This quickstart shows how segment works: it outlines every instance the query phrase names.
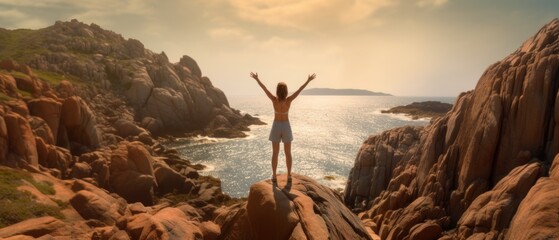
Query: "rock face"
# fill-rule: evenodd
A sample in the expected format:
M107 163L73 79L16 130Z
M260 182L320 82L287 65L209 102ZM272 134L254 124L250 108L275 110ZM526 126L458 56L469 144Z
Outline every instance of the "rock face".
M70 22L59 22L53 26L38 30L0 30L0 46L9 38L15 49L26 49L25 54L11 56L7 51L0 51L0 165L27 170L37 182L37 188L30 179L21 189L28 190L36 197L30 200L46 204L56 210L52 215L61 219L49 218L30 219L14 224L13 219L2 223L11 225L0 229L0 238L21 239L37 238L48 239L216 239L220 234L221 228L212 221L216 208L232 199L222 192L220 180L197 173L200 167L181 157L177 151L163 146L155 136L161 134L202 134L229 137L243 136L249 125L260 120L230 108L226 96L204 76L194 60L185 56L176 64L170 63L164 53L157 54L145 49L139 41L131 39L126 40L116 33L104 30L95 24L85 25L74 20ZM25 214L23 219L44 215L49 208L33 215ZM42 181L53 183L53 195L42 194L45 189L50 192L51 185Z
M362 220L372 222L369 226L384 239L412 239L413 232L423 229L435 229L434 223L444 231L454 230L443 234L450 238L463 239L469 237L496 239L509 235L513 239L529 239L521 223L527 218L537 220L528 216L545 216L545 212L554 211L559 208L551 194L555 180L537 179L543 176L540 162L550 164L559 151L559 117L557 108L559 99L559 20L555 19L542 28L536 35L527 41L515 52L487 69L474 90L460 95L450 112L421 130L419 135L411 142L402 137L402 129L391 130L365 143L360 150L346 187L344 199L347 206L361 213ZM412 221L401 221L413 213L408 209L420 199L422 203L421 212L426 212ZM553 236L552 231L559 231L554 225L550 223L549 228L542 227L542 236ZM545 207L535 200L547 195ZM441 231L433 235L432 240L441 237ZM386 185L386 177L391 178Z
M506 235L506 239L555 239L559 238L559 219L556 217L559 210L559 172L557 172L557 166L559 166L559 155L556 155L549 173L549 177L541 177L530 190L527 195L522 201L514 217L510 223L510 229Z
M286 175L280 175L277 183L272 184L270 180L253 184L251 187L247 202L236 206L217 217L216 222L221 225L222 233L221 238L228 239L371 239L361 222L356 216L343 206L339 196L332 190L321 185L306 176L294 175L292 182L287 182Z
M17 60L35 69L81 79L87 84L93 84L104 89L91 95L103 94L108 90L126 99L126 104L133 109L133 119L153 118L161 124L161 129L151 133L156 135L168 133L176 133L199 130L203 133L211 135L214 129L208 128L213 119L219 116L226 117L229 122L233 123L229 128L232 132L232 136L237 136L251 124L262 124L258 119L244 118L238 110L231 109L224 93L213 85L209 79L205 77L195 60L188 56L183 56L178 63L171 63L164 52L158 54L146 49L140 41L133 39L126 39L116 33L106 30L94 24L87 25L76 20L66 22L58 21L51 27L19 33L14 38L23 37L22 41L13 41L13 48L27 48L35 54L29 56L11 55L0 58ZM17 94L14 90L14 82L21 89L37 96L41 95L44 85L34 77L21 77L13 79L1 77L0 86L12 95ZM4 69L22 72L33 72L26 65L22 67L12 61L0 65ZM66 83L57 89L64 98L80 93L73 90ZM1 34L10 35L12 31L6 30ZM56 123L50 127L56 132ZM81 120L86 120L87 115L83 115ZM84 92L92 92L90 88ZM64 107L72 102L64 103ZM0 39L0 45L4 43Z

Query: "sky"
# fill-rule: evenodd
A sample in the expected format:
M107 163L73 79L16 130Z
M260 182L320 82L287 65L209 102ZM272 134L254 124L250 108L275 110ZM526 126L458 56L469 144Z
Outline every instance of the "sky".
M352 88L383 92L401 96L456 96L461 92L472 90L486 68L514 51L546 23L559 16L559 1L555 0L299 0L86 0L0 0L0 27L10 29L24 28L37 29L49 26L58 20L66 21L74 19L87 23L95 23L106 29L122 34L126 38L138 39L149 49L155 52L165 52L172 62L177 62L182 55L189 55L197 61L204 75L209 77L215 86L221 89L228 95L255 95L261 91L248 74L253 71L258 73L262 81L272 90L279 81L285 81L292 92L305 81L308 74L316 73L318 77L308 87Z

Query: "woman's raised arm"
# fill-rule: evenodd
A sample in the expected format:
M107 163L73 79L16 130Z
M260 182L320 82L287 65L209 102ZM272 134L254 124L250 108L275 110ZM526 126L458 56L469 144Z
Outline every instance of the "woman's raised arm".
M269 92L269 91L263 83L259 80L258 75L257 73L250 72L250 76L256 80L259 85L264 91L269 98L273 101L275 98L275 96Z
M309 75L307 80L297 91L287 98L289 101L293 101L302 91L308 84L311 81L316 78L316 74L313 73L312 75Z

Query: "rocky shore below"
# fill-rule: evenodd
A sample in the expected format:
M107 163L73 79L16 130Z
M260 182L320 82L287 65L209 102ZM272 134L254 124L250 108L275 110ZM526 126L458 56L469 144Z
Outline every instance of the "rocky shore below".
M424 102L414 102L410 104L403 106L399 106L391 108L387 110L381 110L381 113L390 114L404 114L410 117L415 120L423 118L432 118L444 116L448 112L452 109L452 104L444 103L437 101L426 101Z

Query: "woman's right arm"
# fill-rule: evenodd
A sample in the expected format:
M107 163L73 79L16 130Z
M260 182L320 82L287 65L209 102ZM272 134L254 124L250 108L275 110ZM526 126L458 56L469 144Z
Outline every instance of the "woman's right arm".
M256 80L259 85L264 91L269 98L273 101L275 98L275 96L269 92L269 91L261 81L259 80L258 75L257 73L250 72L250 76Z
M311 81L316 78L316 74L313 73L312 75L309 75L307 81L294 93L290 96L288 97L288 101L293 101L304 89L308 84Z

